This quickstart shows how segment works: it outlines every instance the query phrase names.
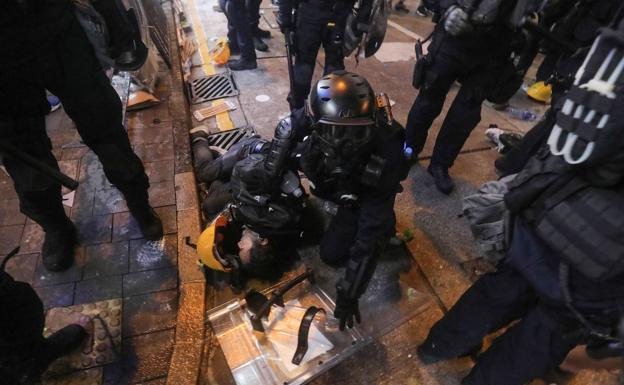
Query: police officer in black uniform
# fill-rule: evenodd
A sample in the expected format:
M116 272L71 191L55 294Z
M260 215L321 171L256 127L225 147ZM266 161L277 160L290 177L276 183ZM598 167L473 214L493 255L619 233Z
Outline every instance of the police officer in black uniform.
M623 80L624 51L621 47L624 24L621 12L617 28L603 30L577 74L554 125L548 144L548 150L538 153L509 184L504 199L513 219L512 238L506 258L499 264L497 271L482 276L433 327L417 353L423 362L429 363L477 352L485 335L505 327L505 333L495 339L491 346L477 357L476 364L461 384L466 385L521 385L543 376L560 364L575 346L585 344L589 355L597 358L622 355L624 344L621 334L624 297L624 274L622 230L624 226L624 211L623 100L618 86Z
M98 156L109 181L123 193L130 211L138 223L145 238L153 240L162 237L162 223L148 203L148 180L141 162L132 149L122 122L120 100L97 60L93 48L75 16L72 3L64 0L41 0L23 1L11 0L4 3L0 18L0 45L3 50L3 59L0 63L0 139L58 170L58 164L51 151L51 143L45 132L45 115L49 109L45 89L49 90L61 99L67 114L72 118L83 140ZM52 272L67 269L73 262L73 249L76 242L75 228L63 209L60 184L13 158L5 156L4 165L14 181L22 212L41 226L45 232L42 256L44 266Z
M219 0L220 7L223 9L228 21L228 40L232 51L236 54L240 53L240 58L237 60L232 60L228 62L228 67L232 70L236 71L243 70L249 70L257 68L255 48L252 32L252 18L247 8L247 4L245 0ZM263 51L265 47L260 47Z
M277 21L283 33L294 31L295 60L294 67L294 88L287 98L292 109L303 108L305 98L309 95L311 82L313 77L316 59L319 49L322 44L325 55L324 76L334 71L344 69L344 58L342 45L346 19L353 4L353 0L280 0ZM296 18L291 17L294 10Z
M422 151L426 141L428 131L435 118L440 114L448 91L455 81L459 80L462 85L445 118L437 138L428 172L433 176L437 188L445 194L449 194L455 186L448 173L470 133L480 120L481 104L486 97L489 89L496 85L498 74L504 67L510 52L510 43L515 32L508 26L508 21L515 5L515 0L498 2L478 2L458 0L439 1L440 10L444 15L441 22L436 25L426 59L426 66L424 77L420 85L420 91L409 113L406 128L406 146L411 147L414 156ZM485 9L487 4L495 4L495 9Z
M407 175L408 167L402 155L403 130L391 117L387 103L385 108L378 108L375 94L365 78L357 74L344 71L336 71L321 78L315 85L310 93L306 108L293 111L290 116L278 123L267 159L267 170L284 168L299 169L303 171L310 183L312 193L321 198L336 203L338 208L321 240L320 253L322 260L331 266L347 266L344 278L337 283L337 294L335 316L340 319L341 327L350 326L360 318L358 302L375 270L376 261L388 241L395 233L395 218L393 208L396 195L400 190L400 183Z
M87 336L87 332L82 325L72 324L61 329L47 338L43 337L45 315L42 302L30 285L23 282L16 281L3 270L10 256L6 256L0 267L0 320L0 380L3 385L30 385L35 383L53 361L69 353L78 348Z

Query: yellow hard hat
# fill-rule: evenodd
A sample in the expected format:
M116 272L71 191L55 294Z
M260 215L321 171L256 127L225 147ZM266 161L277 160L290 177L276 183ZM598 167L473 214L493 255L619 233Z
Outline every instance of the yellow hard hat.
M227 63L230 57L230 51L227 39L225 38L219 38L216 43L214 47L209 50L209 56L214 63L221 65L223 65Z
M201 263L207 267L214 270L224 271L226 272L230 270L229 268L223 266L219 253L219 244L223 239L223 235L220 229L225 228L228 224L229 220L225 213L221 213L201 234L197 243L197 252Z
M549 103L552 93L552 84L546 84L542 81L539 81L530 86L527 91L527 95L532 99L544 103Z

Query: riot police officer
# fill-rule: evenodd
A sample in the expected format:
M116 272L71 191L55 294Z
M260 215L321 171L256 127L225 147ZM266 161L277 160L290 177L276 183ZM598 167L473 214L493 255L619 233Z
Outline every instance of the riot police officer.
M445 194L449 194L455 186L448 173L470 133L480 120L481 104L488 95L489 89L495 86L510 54L510 43L515 32L507 23L514 8L516 1L488 2L458 1L440 2L439 7L444 16L441 22L436 25L428 52L423 62L425 66L423 79L418 86L420 91L409 113L406 128L406 146L411 147L414 155L421 152L426 142L428 130L436 117L440 114L448 91L455 81L459 80L462 85L445 118L437 138L428 172L433 176L437 188Z
M341 328L350 327L360 318L358 302L375 270L376 261L388 241L395 233L394 200L400 189L400 181L406 177L408 167L402 155L403 129L392 119L388 103L383 103L383 108L378 107L375 94L365 78L357 74L344 71L336 71L321 78L311 90L305 109L294 110L290 116L279 123L272 141L268 157L269 171L273 168L298 169L302 170L310 182L311 192L322 199L336 203L338 208L322 238L320 245L320 258L330 266L346 266L345 276L337 284L337 294L335 316L340 319Z
M243 70L249 70L257 68L255 48L254 41L251 29L252 25L252 20L248 11L245 0L219 0L220 7L223 9L228 21L228 41L233 52L241 54L239 60L232 60L228 62L228 67L232 70L236 71ZM269 48L265 46L262 50Z
M140 159L134 153L122 123L120 99L96 58L93 48L75 16L72 3L64 1L19 1L11 0L5 3L0 18L0 44L6 57L0 64L0 136L2 140L58 170L58 164L51 151L51 143L45 132L45 115L49 108L45 92L46 88L60 98L67 113L74 122L83 140L97 155L110 182L123 193L130 211L138 223L145 238L153 240L162 238L162 224L147 200L149 183ZM41 226L45 232L42 254L43 265L50 271L66 270L73 262L73 249L76 242L75 226L65 213L62 203L61 185L17 160L7 156L3 159L5 167L12 178L19 198L21 211Z
M306 0L302 1L294 0L280 0L277 20L282 32L294 32L295 59L294 68L294 89L290 92L288 99L291 109L296 109L304 106L304 100L308 95L314 72L316 58L322 44L325 55L324 76L334 71L344 69L344 58L342 46L345 24L348 14L353 5L353 0ZM287 39L291 38L286 34Z

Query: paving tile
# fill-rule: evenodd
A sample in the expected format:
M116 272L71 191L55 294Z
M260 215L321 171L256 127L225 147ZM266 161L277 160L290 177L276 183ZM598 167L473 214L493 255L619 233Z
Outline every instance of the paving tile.
M184 210L193 209L199 207L196 183L194 175L191 171L186 173L176 174L175 178L176 200L176 206L178 210Z
M172 140L172 122L167 122L155 123L152 121L142 121L138 119L128 119L128 135L132 144L147 143L156 143L170 141Z
M168 234L158 241L147 241L143 239L135 240L130 240L129 267L129 272L135 272L174 266L177 266L177 236L174 234Z
M86 146L78 146L74 147L67 147L62 149L62 153L61 158L62 160L66 160L81 159L86 153L90 151L90 149Z
M84 264L85 254L84 248L80 247L75 249L75 257L74 264L68 269L62 272L51 272L46 269L42 262L41 254L39 256L33 281L33 286L42 287L50 286L79 281L82 277L82 272Z
M74 301L74 294L75 282L63 284L43 287L33 287L42 301L45 309L57 307L62 307L71 306Z
M15 191L13 183L11 179L7 174L0 170L0 196L4 199L17 199L17 194Z
M163 377L167 374L173 349L174 337L174 330L168 330L164 331L151 333L123 340L123 357L125 370L121 379L120 384L142 382Z
M200 281L204 281L204 276L197 265L197 253L195 249L187 245L185 241L186 237L190 237L191 240L196 241L200 235L200 220L198 209L180 211L178 218L178 266L181 282Z
M161 98L161 103L152 107L145 109L129 112L128 117L128 125L134 127L138 127L145 123L149 123L156 124L163 122L167 122L172 120L171 114L170 114L166 98Z
M10 226L0 226L0 254L5 255L16 247L20 245L20 240L24 229L24 225L14 225Z
M128 209L124 198L121 192L115 188L105 189L97 190L94 198L93 215L100 215L128 211Z
M156 213L157 213L161 220L163 225L163 230L164 234L171 234L177 232L177 213L175 204L170 206L166 206L160 207L155 208Z
M142 234L138 225L138 224L129 212L122 212L113 214L113 228L112 237L113 241L118 241L134 239L138 239L142 238Z
M111 188L112 186L107 179L105 175L101 164L95 155L91 156L85 156L80 160L79 175L79 182L82 188L95 189Z
M83 245L93 244L106 242L110 242L112 236L113 216L112 214L105 214L107 215L92 216L78 219L75 223L77 229L80 242Z
M161 182L151 183L149 190L149 200L152 207L158 207L171 205L175 205L175 189L173 181L165 181Z
M24 226L24 231L21 238L20 243L20 253L28 254L40 252L44 241L45 233L41 227L37 224L28 224Z
M86 253L85 264L83 272L83 279L88 279L107 276L125 274L128 270L128 255L129 245L127 241L122 242L106 243L86 247Z
M109 299L118 298L122 296L122 275L115 276L101 277L93 279L81 281L76 284L74 300L74 304L81 304L94 302Z
M13 225L21 225L25 224L26 220L26 216L20 212L19 203L19 199L2 199L0 202L0 226Z
M158 291L162 291L177 288L177 269L173 267L171 268L165 268L154 270L132 273L128 274L123 277L123 292L125 297Z
M17 281L25 282L31 284L32 284L34 278L35 272L37 265L38 254L23 254L14 256L11 260L9 260L6 266L5 271L10 275Z
M83 220L92 216L93 216L94 203L96 191L93 189L81 186L75 192L73 205L71 209L71 214L70 216L72 220Z
M169 160L165 160L163 161L158 161L148 162L144 163L145 171L149 179L150 183L160 182L165 181L170 181L174 180L174 162Z
M64 160L58 161L59 169L60 167L61 172L73 179L78 179L78 172L80 160L78 159L73 159L71 160ZM62 187L62 193L65 194L71 191L66 187Z
M134 150L136 154L140 157L143 162L151 162L168 160L170 161L175 159L174 152L173 142L169 141L158 143L142 143L134 145Z
M168 329L175 326L178 307L178 294L177 290L169 290L150 294L130 297L124 299L122 323L123 323L122 335L127 338L136 335Z

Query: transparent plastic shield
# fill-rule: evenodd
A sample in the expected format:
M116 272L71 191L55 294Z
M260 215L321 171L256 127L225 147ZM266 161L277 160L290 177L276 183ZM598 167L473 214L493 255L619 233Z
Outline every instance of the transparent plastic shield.
M338 328L338 321L332 316L335 305L331 298L319 287L306 281L286 293L284 297L285 307L273 306L268 318L263 319L264 333L254 331L249 320L249 313L245 300L233 300L211 310L207 314L207 318L218 340L237 385L291 385L304 384L328 370L366 345L371 339L364 336L357 327L341 332ZM297 366L291 362L297 346L299 327L306 309L312 306L324 309L327 315L316 314L308 335L308 349L301 363ZM268 295L274 288L270 288L263 292Z

